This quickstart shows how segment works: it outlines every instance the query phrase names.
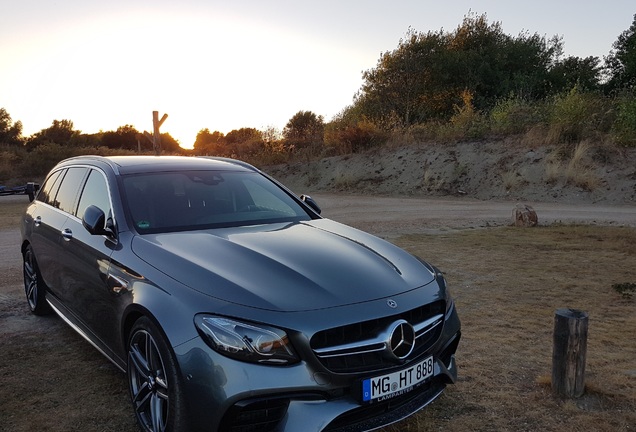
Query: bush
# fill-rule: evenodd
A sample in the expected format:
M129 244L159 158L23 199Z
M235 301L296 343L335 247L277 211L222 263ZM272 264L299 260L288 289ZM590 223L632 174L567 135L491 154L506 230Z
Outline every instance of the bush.
M438 137L442 140L447 141L456 141L466 139L478 139L483 138L488 132L487 123L481 113L475 109L472 102L473 98L473 94L468 91L463 91L461 97L463 102L463 106L454 106L454 113L449 122L440 128Z
M527 132L535 125L541 121L540 108L537 103L532 103L516 96L499 100L490 113L490 125L492 133L505 135L514 134L519 134Z
M555 96L548 108L548 133L546 138L547 144L570 143L575 143L588 138L597 138L601 133L608 132L611 124L609 119L606 99L599 94L581 92L577 86L565 94Z
M343 154L360 152L385 143L387 141L389 134L381 129L371 121L366 119L362 119L354 123L338 127L332 124L328 125L325 132L325 144L330 153Z
M618 98L615 103L616 109L616 117L612 126L611 134L617 144L628 147L636 147L636 95L632 93L623 95Z

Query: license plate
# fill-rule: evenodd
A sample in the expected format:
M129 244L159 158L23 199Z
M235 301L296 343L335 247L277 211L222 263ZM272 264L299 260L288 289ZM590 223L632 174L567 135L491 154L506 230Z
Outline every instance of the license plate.
M362 382L362 400L365 402L386 400L411 391L415 386L431 377L434 372L434 364L433 357L431 356L424 360L406 369L385 375L367 379Z

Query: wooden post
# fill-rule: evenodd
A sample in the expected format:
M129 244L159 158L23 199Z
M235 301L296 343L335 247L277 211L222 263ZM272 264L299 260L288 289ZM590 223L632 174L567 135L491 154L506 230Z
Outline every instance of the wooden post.
M158 111L153 111L153 134L151 134L146 131L143 132L143 134L152 144L156 155L161 155L161 137L159 129L164 122L168 118L168 114L164 114L160 120L158 117Z
M588 323L588 313L572 309L559 309L555 312L552 375L552 392L557 395L573 398L582 397L585 387L585 368L587 345Z
M159 124L158 111L153 111L153 145L156 155L159 155L161 151L161 138L159 129L160 125Z

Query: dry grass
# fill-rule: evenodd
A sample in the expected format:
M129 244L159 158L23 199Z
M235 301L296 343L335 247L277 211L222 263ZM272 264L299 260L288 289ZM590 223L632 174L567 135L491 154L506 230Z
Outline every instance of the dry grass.
M440 235L403 236L397 243L408 250L433 262L445 272L462 318L463 337L458 354L460 378L457 384L449 387L443 397L413 418L385 430L389 432L446 430L457 431L629 431L636 423L636 347L633 330L636 326L636 301L622 298L612 287L613 283L636 282L636 229L587 226L555 226L532 229L500 228L462 231ZM561 400L551 396L550 385L553 323L555 310L564 307L586 310L590 317L586 377L586 394L578 400Z
M566 181L585 190L591 191L595 189L600 185L600 178L595 174L595 170L590 165L587 161L591 150L591 145L589 141L581 141L575 148L565 170L565 175Z
M636 299L625 299L611 287L615 283L636 283L636 229L592 226L555 226L531 229L495 228L444 232L440 234L405 236L395 242L438 266L445 272L462 319L463 337L458 353L460 379L437 401L416 415L394 426L385 428L384 432L413 431L633 431L636 423L636 344L633 337L636 324ZM138 431L127 394L126 379L107 360L56 317L37 318L28 313L22 293L20 268L16 267L3 277L4 292L0 292L0 431ZM589 313L586 395L578 400L565 401L554 398L550 392L551 358L554 311L563 307L583 309ZM0 202L0 221L14 220L25 204Z
M28 204L28 198L23 195L18 195L16 196L0 196L0 229L9 228L18 228L20 223L20 215L26 208Z
M597 174L591 160L590 153L593 147L589 141L583 141L575 146L568 161L563 161L563 154L558 151L551 154L546 160L545 173L546 183L553 184L560 180L566 184L570 184L581 188L588 191L592 191L600 186L601 180Z
M517 189L524 184L525 181L521 175L515 170L510 170L512 171L507 171L502 174L501 177L505 190L508 191L516 190Z

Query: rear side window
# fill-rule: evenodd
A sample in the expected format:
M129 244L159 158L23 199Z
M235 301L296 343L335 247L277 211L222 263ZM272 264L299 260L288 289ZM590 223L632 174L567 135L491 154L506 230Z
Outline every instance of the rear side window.
M102 210L107 217L109 217L111 208L107 185L104 177L98 170L91 170L83 190L79 203L77 214L77 218L83 218L85 210L90 206L94 205Z
M66 174L63 179L56 197L55 201L59 209L70 214L75 215L77 206L77 199L88 169L81 167L73 167L68 169Z
M50 205L56 207L55 203L55 199L60 183L61 178L63 178L63 174L66 170L59 170L50 175L43 186L41 190L37 196L37 200Z

